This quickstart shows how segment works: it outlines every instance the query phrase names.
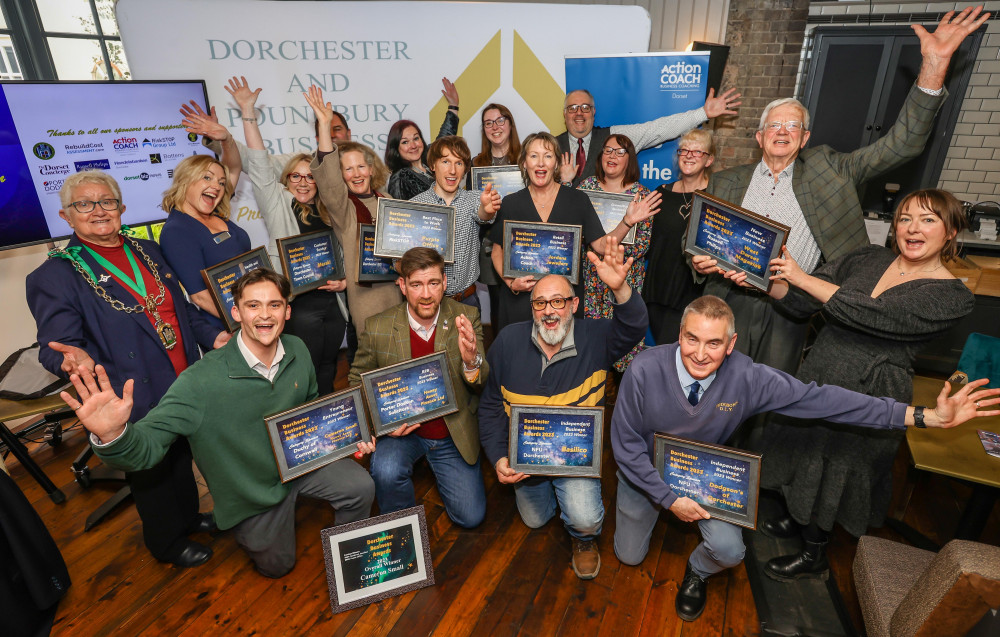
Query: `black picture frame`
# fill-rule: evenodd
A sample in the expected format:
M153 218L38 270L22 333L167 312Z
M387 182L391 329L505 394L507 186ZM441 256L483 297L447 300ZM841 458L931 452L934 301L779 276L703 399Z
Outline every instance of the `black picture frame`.
M695 191L692 198L692 210L686 235L685 252L690 255L707 255L717 260L720 267L726 270L736 269L747 274L746 283L767 293L771 286L769 262L781 255L781 248L785 245L790 228L773 220L711 195L703 191Z
M331 607L334 614L375 603L408 592L434 585L434 572L424 507L420 505L391 513L323 529L321 534Z
M261 246L205 269L201 270L201 275L221 318L228 332L235 332L239 327L239 323L232 318L231 310L234 306L231 290L232 285L247 272L263 267L271 271L275 271L265 247Z
M534 222L504 221L503 244L504 248L502 276L514 278L525 276L540 278L548 274L563 274L574 284L579 283L581 262L582 226Z
M472 191L483 191L487 184L492 184L494 189L503 197L526 188L520 167L516 165L502 165L498 166L472 167L471 174Z
M530 475L600 478L603 446L604 407L592 407L510 404L508 458L509 466L516 471Z
M360 374L373 431L376 437L390 433L406 424L410 425L428 421L458 411L458 406L451 373L448 365L447 352L442 351ZM434 407L425 407L421 404L433 401ZM426 374L432 375L425 380L420 377Z
M282 484L355 453L358 442L370 442L371 438L363 395L360 388L354 388L327 395L293 408L264 417ZM323 439L338 438L324 445Z
M394 266L392 259L384 259L374 255L375 229L375 224L358 224L358 283L373 283L391 281L396 281L399 275Z
M284 274L291 284L291 297L319 288L329 280L337 280L345 277L344 266L336 237L331 228L282 238L276 240L278 256Z
M373 252L375 256L383 258L401 258L408 249L419 246L434 248L440 253L446 263L454 263L455 207L386 198L379 198L375 219L375 242Z
M582 190L590 199L592 204L600 219L606 235L614 230L623 219L627 211L628 206L633 200L635 196L622 193L613 193L591 190ZM626 234L620 243L626 245L635 243L636 233L636 228L634 225Z
M661 433L654 433L654 465L660 477L680 497L689 497L703 507L714 518L752 529L756 529L760 480L761 454L750 452L721 445L697 441ZM674 459L673 465L668 466L667 460L668 453ZM726 503L730 498L730 493L737 499L731 503Z

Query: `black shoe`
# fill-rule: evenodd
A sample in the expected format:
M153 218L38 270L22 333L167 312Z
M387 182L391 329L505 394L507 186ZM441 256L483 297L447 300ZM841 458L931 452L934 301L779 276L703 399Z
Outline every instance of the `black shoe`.
M191 526L188 532L191 534L196 533L216 533L218 530L212 511L207 513L200 513L196 516L195 521Z
M825 552L826 542L813 542L805 541L803 548L798 554L781 556L769 560L764 569L766 574L773 579L780 581L792 581L802 578L814 577L826 581L829 576L829 566Z
M760 530L766 535L772 538L779 539L786 539L800 536L801 530L800 526L790 515L786 515L785 517L769 520L761 524Z
M682 620L690 622L696 620L703 612L706 602L706 581L697 575L688 563L683 581L675 599L675 609L677 614Z
M188 540L184 549L175 557L166 561L180 567L194 567L203 564L209 560L213 554L212 550L208 547L199 543Z

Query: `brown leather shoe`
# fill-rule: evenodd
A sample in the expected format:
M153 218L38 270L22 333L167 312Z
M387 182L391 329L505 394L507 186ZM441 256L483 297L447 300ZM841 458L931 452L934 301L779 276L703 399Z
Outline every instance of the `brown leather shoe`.
M577 577L584 580L594 579L598 575L601 564L600 556L596 544L596 540L581 540L573 537L573 547L572 568Z

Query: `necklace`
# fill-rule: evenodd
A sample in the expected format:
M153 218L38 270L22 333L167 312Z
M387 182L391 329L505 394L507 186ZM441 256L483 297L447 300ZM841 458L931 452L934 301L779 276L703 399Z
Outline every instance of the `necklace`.
M682 198L684 203L679 207L678 212L683 219L687 219L690 214L693 201L693 196L690 202L686 196L684 196L688 193L681 192Z
M72 249L59 249L51 251L48 256L64 258L68 260L100 297L110 304L114 310L129 313L138 313L149 312L154 321L154 327L165 349L170 350L176 345L176 333L172 325L162 320L157 308L165 297L165 289L155 264L132 237L122 232L125 253L132 267L134 279L131 279L115 266L88 248L87 249L98 262L115 275L127 286L143 298L143 303L128 307L118 300L112 298L102 286L98 284L91 268L79 255L79 246ZM157 285L157 295L147 294L141 274L129 247L129 243L144 260Z
M546 191L544 199L542 195L536 195L534 191L530 191L532 199L538 209L545 210L552 202L547 192Z
M910 272L904 272L899 265L899 256L896 260L897 264L897 268L901 277L923 272L929 273L934 272L940 269L944 265L943 262L938 264L935 268L929 269L921 269Z

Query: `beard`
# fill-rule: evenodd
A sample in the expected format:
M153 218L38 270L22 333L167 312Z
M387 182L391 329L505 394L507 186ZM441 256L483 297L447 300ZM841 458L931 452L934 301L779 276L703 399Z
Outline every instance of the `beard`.
M542 341L549 345L553 346L560 345L565 339L572 324L573 318L573 314L568 314L564 317L560 318L558 327L554 329L545 328L544 321L545 318L559 315L548 315L534 319L534 324Z

